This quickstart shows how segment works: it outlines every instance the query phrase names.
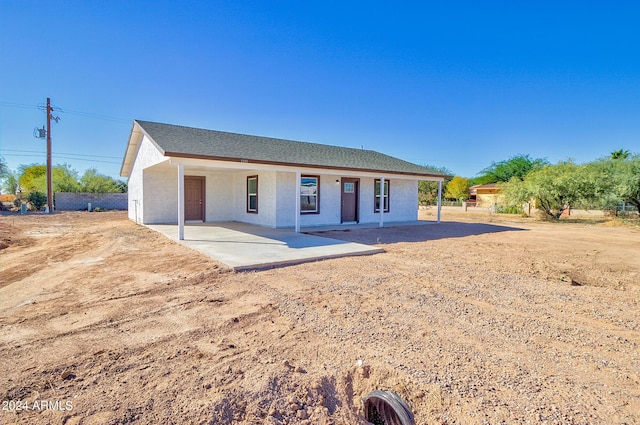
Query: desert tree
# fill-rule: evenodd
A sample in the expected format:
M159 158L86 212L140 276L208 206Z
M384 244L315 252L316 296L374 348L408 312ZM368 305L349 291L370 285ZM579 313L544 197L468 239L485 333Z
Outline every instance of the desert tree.
M640 214L640 155L634 155L629 160L621 162L619 165L619 173L616 174L615 187L623 201L633 203Z
M42 180L43 175L46 180L46 165L32 164L30 165L22 165L18 167L19 182L20 186L25 193L38 190L38 180ZM44 188L46 193L46 185Z
M101 174L94 168L87 169L80 179L81 190L84 192L97 193L112 193L123 192L123 188L119 181L109 176Z
M593 163L594 168L602 170L606 173L610 182L608 197L610 205L613 201L618 204L623 203L630 203L634 205L640 214L640 155L637 154L633 155L629 154L613 159L609 160L605 158Z
M452 199L461 200L465 200L469 198L469 181L467 178L456 176L446 185L445 198Z
M7 193L15 194L18 187L18 182L17 175L15 171L10 170L4 158L0 156L0 179L1 189Z
M533 170L539 169L549 164L547 160L539 158L533 160L529 155L519 154L505 160L493 163L488 167L484 169L479 173L479 177L473 179L473 184L488 184L493 183L508 182L515 178L523 181L527 174Z
M419 205L433 205L437 204L438 198L438 181L419 181L418 186L418 197ZM451 179L453 173L444 167L440 167L425 165L425 167L446 175L446 176L443 182L443 190Z
M9 170L5 175L2 180L2 190L7 193L14 194L17 192L19 185L17 174L15 171Z
M629 150L620 149L612 152L611 151L610 158L613 160L625 160L629 158L630 154Z
M19 181L21 187L25 193L36 191L46 193L46 165L33 164L28 166L21 166L19 169L20 176ZM78 192L80 188L78 180L77 172L71 168L69 164L59 164L53 167L52 174L52 178L53 192Z
M123 193L127 193L128 189L128 184L126 181L122 180L116 180L116 184L119 190L119 192Z
M594 196L593 178L589 176L586 167L567 161L552 165L546 166L529 172L523 181L514 176L510 182L504 185L504 195L510 204L524 203L533 200L537 208L543 211L546 215L555 220L559 220L563 212L571 206L579 203L590 202Z
M0 157L0 178L4 178L9 171L9 168L4 157Z

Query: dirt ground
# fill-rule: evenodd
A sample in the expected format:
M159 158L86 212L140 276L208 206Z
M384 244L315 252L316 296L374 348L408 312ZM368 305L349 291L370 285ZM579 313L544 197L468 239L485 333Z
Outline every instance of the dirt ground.
M326 236L380 245L387 251L380 255L335 259L249 273L233 273L217 262L127 220L125 213L77 213L1 217L0 223L0 384L2 424L365 424L361 399L374 389L394 390L409 404L419 424L640 424L640 228L606 223L548 223L511 217L445 214L440 225L329 232Z

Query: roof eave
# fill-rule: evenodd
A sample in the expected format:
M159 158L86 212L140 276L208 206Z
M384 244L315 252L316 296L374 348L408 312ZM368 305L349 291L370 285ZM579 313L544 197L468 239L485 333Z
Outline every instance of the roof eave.
M145 136L149 139L162 154L164 154L164 150L159 146L147 132L138 122L137 120L134 120L132 126L131 132L121 167L120 174L121 177L129 177L139 148L143 138Z
M164 155L168 157L175 158L196 159L228 162L246 164L251 163L256 164L303 168L342 170L345 171L362 172L409 176L417 177L415 179L425 178L436 179L440 180L445 178L445 176L436 174L385 170L338 166L300 163L295 163L283 161L273 161L231 157L200 155L165 151Z

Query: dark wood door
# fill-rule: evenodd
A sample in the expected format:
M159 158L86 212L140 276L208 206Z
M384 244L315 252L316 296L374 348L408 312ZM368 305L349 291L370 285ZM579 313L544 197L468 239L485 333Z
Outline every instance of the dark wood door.
M359 186L359 179L353 178L341 178L341 222L358 222L358 208Z
M205 177L201 176L185 176L185 220L204 221L205 213L204 215L205 207Z

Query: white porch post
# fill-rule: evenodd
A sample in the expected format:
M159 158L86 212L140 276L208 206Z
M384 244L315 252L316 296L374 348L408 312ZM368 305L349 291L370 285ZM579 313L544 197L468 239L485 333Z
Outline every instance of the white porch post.
M442 181L438 181L438 194L437 213L437 223L441 223L441 218L442 190Z
M184 222L185 224L184 213L185 213L184 208L185 197L184 190L184 166L181 162L178 165L178 222L179 240L184 240Z
M296 176L295 209L295 232L298 233L300 232L300 221L301 199L301 175L300 171L296 171Z
M382 228L384 224L384 185L385 181L383 176L381 176L380 179L380 201L379 210L380 214L379 219L379 227Z

